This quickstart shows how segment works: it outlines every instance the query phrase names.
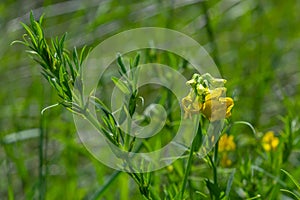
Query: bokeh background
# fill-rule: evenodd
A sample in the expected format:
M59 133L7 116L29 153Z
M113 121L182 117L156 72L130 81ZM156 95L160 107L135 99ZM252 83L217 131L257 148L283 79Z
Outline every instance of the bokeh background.
M235 103L232 120L243 120L252 124L258 133L272 130L279 135L286 125L281 118L288 116L295 130L299 130L300 92L300 13L300 1L294 0L281 1L275 0L262 1L258 0L209 0L204 3L200 0L142 0L138 1L96 0L79 1L43 0L2 0L0 4L0 117L0 199L31 199L36 197L41 184L40 167L46 174L46 199L87 199L97 191L113 171L95 160L84 148L78 140L70 113L62 107L56 107L45 112L44 117L40 116L42 109L57 102L58 98L55 92L43 78L40 73L40 67L28 57L24 46L18 44L10 45L15 40L20 40L25 32L19 22L29 23L29 12L32 10L36 18L45 13L44 29L47 37L60 37L63 33L68 32L66 44L69 50L76 46L79 50L84 45L92 46L115 34L125 30L145 26L170 28L184 33L198 41L213 57L223 77L228 80L228 89L227 96L233 96ZM122 176L104 193L104 199L114 199L121 196L126 200L128 195L135 199L139 198L138 189L133 186L128 190L128 178ZM47 151L43 151L47 158L41 167L39 160L41 151L39 136L41 126L47 133ZM296 151L290 166L295 177L300 177L299 162L300 164L299 152ZM235 134L247 134L249 127L236 127Z

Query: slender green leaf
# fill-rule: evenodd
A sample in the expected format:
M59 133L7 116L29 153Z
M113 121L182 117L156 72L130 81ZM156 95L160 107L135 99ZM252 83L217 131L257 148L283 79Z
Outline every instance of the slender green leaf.
M119 54L117 58L117 62L120 68L124 75L125 74L126 74L127 71L125 66L124 63L124 62L120 54Z
M39 23L35 21L34 24L34 25L36 32L37 36L39 39L40 41L43 37L44 39L44 34L41 28Z
M234 175L236 171L236 169L233 169L233 170L230 175L227 183L225 195L227 195L225 196L229 198L229 194L231 189L234 178Z
M123 81L121 80L116 77L113 77L111 78L112 80L115 84L123 93L128 95L129 93L130 95L130 91L129 90L125 84L126 83L121 82Z
M299 191L300 189L300 185L299 184L292 175L283 169L280 170L285 173L291 180L296 186L298 189Z
M135 56L133 64L132 68L133 67L134 68L138 66L140 59L140 54L139 53Z
M284 189L280 189L280 191L288 194L292 195L295 199L300 200L300 197L296 195L296 194L291 191Z
M38 47L36 39L33 32L32 31L27 25L21 22L22 27L23 26L30 38L31 42L32 43L34 48L37 49L37 45Z

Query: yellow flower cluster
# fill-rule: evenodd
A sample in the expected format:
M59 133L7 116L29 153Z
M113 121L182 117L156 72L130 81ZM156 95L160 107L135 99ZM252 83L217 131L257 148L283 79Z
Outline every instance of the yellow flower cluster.
M234 141L234 139L232 135L228 136L229 135L225 134L223 135L222 135L219 141L219 146L218 150L221 152L228 151L234 151L236 149L236 145Z
M279 138L274 136L274 132L273 131L269 131L263 136L262 141L262 145L265 151L268 151L275 150L279 144Z
M192 115L201 113L212 122L215 121L220 120L226 117L227 118L231 116L231 110L234 105L233 99L229 97L224 97L226 92L226 88L222 86L226 83L226 79L220 79L214 78L209 74L207 73L203 75L194 74L191 80L186 83L192 87L189 93L186 97L182 99L182 105L184 109L186 118L191 118Z
M236 145L234 141L234 137L231 135L223 134L219 140L219 146L218 151L222 153L222 157L220 161L221 166L226 167L230 167L232 164L232 160L229 158L228 153L230 151L234 151L236 149Z
M222 157L221 161L220 162L220 163L222 167L230 167L232 164L232 160L228 158L227 154L224 154Z

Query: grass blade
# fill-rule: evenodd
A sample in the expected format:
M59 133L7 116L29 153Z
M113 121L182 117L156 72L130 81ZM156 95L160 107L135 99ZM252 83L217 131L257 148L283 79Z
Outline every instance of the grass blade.
M94 193L90 199L91 200L96 200L100 198L103 194L116 179L121 173L121 171L115 171L104 184L105 185L103 185Z
M282 169L280 170L285 173L291 180L296 186L298 189L299 191L300 189L300 185L299 184L291 174L286 171Z

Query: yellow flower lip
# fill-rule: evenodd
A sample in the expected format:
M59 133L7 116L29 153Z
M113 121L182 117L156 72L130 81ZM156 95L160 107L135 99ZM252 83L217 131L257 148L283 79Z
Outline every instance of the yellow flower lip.
M207 98L207 99L204 103L201 109L201 111L211 122L215 121L230 117L231 115L231 111L234 105L233 100L232 98L228 97L212 98L212 96L211 96Z

